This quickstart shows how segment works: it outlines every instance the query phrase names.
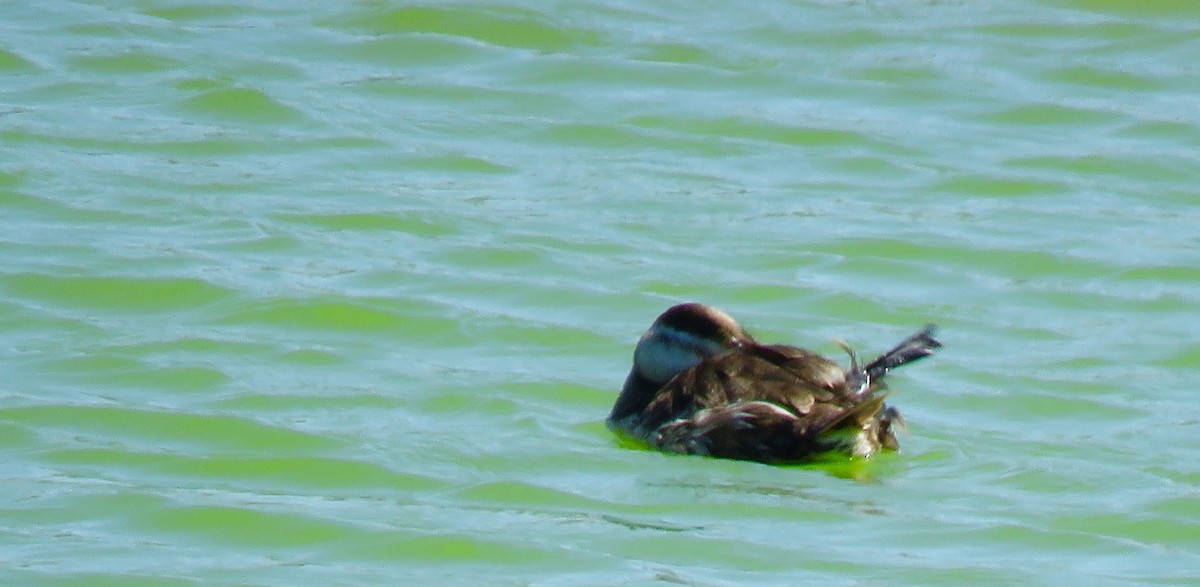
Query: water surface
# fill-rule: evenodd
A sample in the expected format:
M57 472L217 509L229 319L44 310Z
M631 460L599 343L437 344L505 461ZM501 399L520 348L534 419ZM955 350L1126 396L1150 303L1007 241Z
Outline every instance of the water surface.
M2 8L0 52L0 256L0 452L0 576L5 584L98 585L494 584L499 585L966 585L1194 585L1200 563L1200 410L1198 403L1200 276L1200 76L1200 9L1188 2L752 3L169 3L116 1L93 5L54 1ZM943 326L944 353L896 375L894 398L911 423L901 453L869 461L786 468L668 456L624 446L602 426L639 334L662 309L684 299L721 305L760 337L837 353L834 337L876 353L929 320Z

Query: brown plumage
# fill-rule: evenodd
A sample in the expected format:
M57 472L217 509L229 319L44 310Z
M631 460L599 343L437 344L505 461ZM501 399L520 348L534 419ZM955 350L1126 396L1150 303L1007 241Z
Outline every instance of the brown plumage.
M843 344L851 359L847 369L811 351L787 345L766 345L758 343L725 313L701 303L675 305L660 316L638 342L633 367L608 419L610 426L642 439L665 451L776 463L801 462L830 450L867 458L880 449L897 449L894 429L904 424L898 412L885 404L882 379L888 370L930 355L939 345L931 325L865 366L860 366L853 352Z

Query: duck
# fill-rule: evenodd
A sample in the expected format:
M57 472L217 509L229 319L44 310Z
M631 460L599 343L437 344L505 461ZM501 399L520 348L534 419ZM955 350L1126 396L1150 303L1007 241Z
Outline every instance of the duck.
M790 345L760 343L726 312L704 303L690 302L672 306L658 316L636 343L631 369L607 419L608 428L666 452L778 464L803 463L834 453L864 460L882 451L898 451L897 431L906 427L900 411L886 404L886 375L893 369L921 360L942 346L931 323L868 363L860 364L854 350L843 341L834 341L850 357L847 368L813 351Z

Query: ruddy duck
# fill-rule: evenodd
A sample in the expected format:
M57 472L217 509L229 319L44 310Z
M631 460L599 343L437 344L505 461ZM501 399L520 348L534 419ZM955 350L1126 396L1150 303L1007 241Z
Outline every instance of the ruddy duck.
M637 343L631 371L607 421L610 427L643 440L663 451L774 463L802 462L822 453L839 452L866 459L881 449L898 449L895 429L904 426L899 411L884 404L883 377L892 369L931 355L941 344L933 338L934 326L930 325L862 367L848 344L837 342L849 356L849 367L845 369L825 357L795 346L759 344L730 315L705 304L685 303L671 307L658 317Z

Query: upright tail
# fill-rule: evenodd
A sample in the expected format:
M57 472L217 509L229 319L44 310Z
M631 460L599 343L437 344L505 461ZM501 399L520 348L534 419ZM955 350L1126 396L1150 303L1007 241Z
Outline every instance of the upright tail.
M934 338L936 327L930 324L920 331L908 337L895 347L860 368L854 351L843 342L837 342L850 356L850 368L846 371L847 385L851 392L851 398L858 402L831 421L819 432L818 441L823 450L841 450L857 456L867 457L880 448L895 450L899 447L895 431L905 429L905 422L899 411L884 404L887 393L878 393L887 387L880 381L891 369L916 361L933 354L942 344Z
M933 337L937 326L930 324L920 331L912 335L893 348L867 364L863 369L868 381L879 379L892 369L918 360L933 354L934 350L942 347L941 343Z

